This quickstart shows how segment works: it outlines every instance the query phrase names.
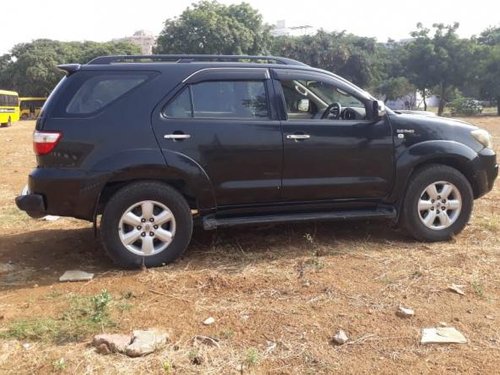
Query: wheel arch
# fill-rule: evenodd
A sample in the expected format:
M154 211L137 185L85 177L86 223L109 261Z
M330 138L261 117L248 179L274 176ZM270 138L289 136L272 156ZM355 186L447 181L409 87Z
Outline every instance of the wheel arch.
M210 210L215 208L216 204L210 182L207 176L202 173L190 174L183 170L170 166L137 166L116 172L105 182L99 195L96 213L102 213L104 207L109 199L120 189L129 184L142 181L155 181L163 183L172 187L180 193L186 200L191 209L204 210Z
M419 143L409 148L398 157L396 161L396 182L392 194L388 197L388 201L400 205L406 192L411 177L424 168L434 164L445 165L455 169L462 173L471 185L475 199L479 196L481 190L475 178L474 163L478 156L476 152L464 144L452 141L440 141L438 140Z

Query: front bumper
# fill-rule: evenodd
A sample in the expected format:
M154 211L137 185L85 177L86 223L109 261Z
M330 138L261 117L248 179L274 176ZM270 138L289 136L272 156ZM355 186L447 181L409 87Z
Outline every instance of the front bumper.
M496 155L494 151L490 149L485 148L478 153L478 156L475 161L474 170L475 171L474 176L473 182L474 188L475 198L479 198L487 193L493 189L494 182L498 175L499 171L499 167L496 160Z

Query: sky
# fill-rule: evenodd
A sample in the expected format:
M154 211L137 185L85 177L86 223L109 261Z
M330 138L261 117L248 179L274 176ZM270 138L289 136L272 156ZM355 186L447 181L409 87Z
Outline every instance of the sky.
M464 37L478 34L489 26L500 26L500 0L479 0L467 3L459 0L352 0L287 0L283 1L271 0L246 0L250 5L260 11L266 23L274 24L279 20L286 20L286 27L309 25L329 31L345 31L361 36L376 37L378 41L385 42L389 37L396 40L407 38L419 21L429 27L434 23L450 24L456 21L460 23L459 34ZM22 2L10 1L2 1L2 18L0 32L0 55L8 52L15 44L45 38L67 41L105 41L132 35L135 31L143 29L158 34L161 30L165 20L179 16L185 8L192 4L193 0L139 0L135 2L123 0L88 0L80 2L73 2L66 0L23 0ZM220 3L228 4L242 2L233 0L219 0Z

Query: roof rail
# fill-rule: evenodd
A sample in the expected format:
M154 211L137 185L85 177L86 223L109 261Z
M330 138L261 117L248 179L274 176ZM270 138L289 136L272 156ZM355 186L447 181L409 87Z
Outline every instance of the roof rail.
M245 62L249 61L256 62L263 62L290 65L295 65L306 66L306 64L292 59L280 57L268 56L233 55L214 55L192 54L181 54L179 55L123 55L103 56L95 58L88 63L89 65L121 63L131 63L135 62L140 63L168 62L173 63L208 62Z

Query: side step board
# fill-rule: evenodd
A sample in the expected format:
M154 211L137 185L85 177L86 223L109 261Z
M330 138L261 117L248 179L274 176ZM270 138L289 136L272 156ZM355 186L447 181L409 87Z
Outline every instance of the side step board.
M221 227L227 227L241 225L268 224L271 223L293 223L309 221L343 220L366 219L395 219L397 215L395 208L386 207L369 210L350 210L323 212L296 213L264 215L248 216L228 217L218 218L214 215L208 216L202 219L203 227L206 230L212 230Z

